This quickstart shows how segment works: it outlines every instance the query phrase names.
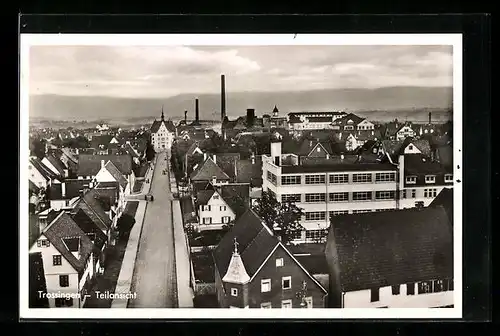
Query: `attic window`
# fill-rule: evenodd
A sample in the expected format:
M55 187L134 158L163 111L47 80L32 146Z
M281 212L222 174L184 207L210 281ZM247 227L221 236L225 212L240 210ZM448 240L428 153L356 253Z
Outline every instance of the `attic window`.
M413 150L413 145L409 145L408 148L409 150Z
M406 179L406 183L409 184L415 184L416 182L416 176L407 176Z
M231 296L238 296L238 289L236 288L231 288Z
M317 152L321 152L321 151L320 147L317 147Z
M425 182L428 183L435 183L435 175L426 175L425 178Z
M444 182L453 182L453 175L451 174L445 174L444 180L446 181Z

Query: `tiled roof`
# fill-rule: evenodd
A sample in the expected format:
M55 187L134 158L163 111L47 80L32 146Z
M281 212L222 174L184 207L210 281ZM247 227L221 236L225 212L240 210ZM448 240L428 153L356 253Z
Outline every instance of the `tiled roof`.
M29 181L29 188L30 192L35 193L33 194L38 194L40 190L40 188L34 184L30 179Z
M214 176L219 180L230 180L230 178L219 166L215 164L213 160L210 157L201 164L199 164L195 171L193 171L190 178L194 181L211 181Z
M439 194L437 196L429 205L429 207L443 207L447 213L449 219L452 226L453 226L453 189L451 188L443 188Z
M337 125L356 125L366 119L364 118L362 118L352 113L350 113L340 118L336 119L333 123ZM353 123L348 123L349 119L353 121Z
M52 244L64 257L73 267L77 272L81 275L85 269L87 261L95 247L89 238L78 226L70 216L70 215L62 211L59 216L47 226L47 228L42 232ZM75 257L71 251L69 250L65 240L69 243L68 237L70 239L75 238L79 238L79 244L80 256L79 258Z
M90 147L96 149L107 149L110 144L110 143L113 138L113 136L108 134L104 134L104 135L93 136L91 142Z
M105 186L99 183L94 188L94 189L97 193L98 194L100 199L104 199L108 200L106 203L108 206L116 204L119 196L118 186L115 182L113 186ZM107 209L103 209L107 211L109 210Z
M68 200L77 197L81 195L81 190L83 190L85 185L88 187L91 181L87 179L67 179L60 183L52 183L48 189L48 193L47 197L51 200ZM63 198L62 191L62 183L65 187L65 195Z
M94 176L98 173L101 168L101 160L104 160L104 162L111 161L119 170L122 174L126 176L132 173L132 159L130 155L104 155L82 154L79 155L78 168L77 176Z
M30 157L30 162L34 168L38 170L43 177L47 180L51 180L56 179L58 178L56 174L43 164L40 159L33 157L31 159Z
M47 160L51 163L58 172L60 176L64 176L66 167L65 166L61 161L61 160L54 155L55 154L51 154L46 156Z
M228 205L234 212L237 218L243 214L249 208L250 202L250 184L228 184L226 185L220 185L220 192L221 196Z
M410 175L435 174L446 173L443 165L436 161L433 161L428 157L422 154L404 154L404 169L405 175Z
M192 140L179 140L179 139L175 141L175 146L179 155L184 156L192 145L193 144L196 142Z
M67 158L73 162L74 164L78 163L78 158L73 154L69 148L62 148L61 150Z
M329 271L327 261L325 254L305 254L301 255L293 255L299 262L309 273L313 275L324 274L329 274Z
M124 146L124 148L128 154L129 154L133 157L138 158L139 156L139 155L135 149L134 149L130 143L126 143Z
M95 189L90 189L92 190L87 191L83 197L79 199L74 208L75 212L76 211L81 208L96 224L101 230L106 231L111 227L112 221L106 213L100 200L99 200L101 196L99 194Z
M309 139L304 139L302 142L298 151L296 154L303 156L307 156L311 154L311 153L316 147L317 146L321 146L328 154L332 154L330 143L329 141L321 141Z
M410 209L361 214L343 215L335 216L330 227L329 240L336 245L334 249L337 256L327 254L327 258L338 260L341 291L346 292L428 280L444 279L453 277L453 261L452 238L447 215L443 207L434 208Z
M128 183L128 181L119 170L113 163L112 161L108 161L105 165L105 168L113 177L119 184L123 189L125 189Z
M238 250L248 275L252 277L270 254L279 243L278 239L270 231L256 214L252 210L248 210L237 220L231 230L225 234L213 253L216 266L222 278L226 273L234 250L234 242L236 238L238 245Z
M437 148L436 153L436 157L439 162L448 170L451 171L453 168L453 150L452 146L441 146Z
M221 154L217 154L216 157L216 164L221 168L224 173L228 175L232 180L236 177L237 169L237 164L240 159L240 154L238 153L223 153Z
M82 210L78 209L76 213L71 216L74 221L85 234L95 234L95 239L93 242L96 247L97 247L100 251L107 240L107 236L103 232L87 214Z
M207 205L208 202L211 198L215 191L216 190L201 190L196 193L196 202L195 200L196 206L197 208L202 205Z

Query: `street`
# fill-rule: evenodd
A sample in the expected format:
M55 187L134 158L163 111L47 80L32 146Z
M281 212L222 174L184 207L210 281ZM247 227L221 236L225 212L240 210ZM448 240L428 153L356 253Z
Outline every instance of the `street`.
M154 197L154 201L148 203L146 210L132 282L131 291L137 293L136 299L129 301L129 308L177 308L177 286L174 243L171 202L172 198L169 186L169 174L163 175L162 171L167 168L169 161L165 159L168 153L157 153L157 160L150 192Z

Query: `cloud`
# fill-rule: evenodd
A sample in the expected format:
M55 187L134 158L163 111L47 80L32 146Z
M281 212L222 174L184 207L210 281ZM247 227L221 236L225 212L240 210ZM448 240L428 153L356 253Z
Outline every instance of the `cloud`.
M115 47L107 46L33 46L30 51L30 89L33 94L93 95L132 97L163 97L183 93L204 93L219 92L220 74L225 73L227 91L288 91L327 88L376 87L404 85L435 86L452 84L452 49L447 46L233 46L202 47L188 46Z

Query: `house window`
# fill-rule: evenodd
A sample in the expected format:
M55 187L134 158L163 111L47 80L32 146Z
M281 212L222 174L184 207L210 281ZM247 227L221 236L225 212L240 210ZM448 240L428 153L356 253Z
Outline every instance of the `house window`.
M407 292L406 290L407 295L414 295L415 293L415 283L410 283L406 285L407 287Z
M393 285L392 288L392 295L399 295L400 293L400 285Z
M313 299L312 297L313 296L304 298L305 304L306 302L306 307L309 308L313 308Z
M222 223L223 223L225 224L230 222L231 218L230 216L223 216L222 219Z
M348 174L332 174L330 175L329 176L329 183L336 184L341 184L348 183Z
M301 184L301 176L299 175L295 176L282 176L281 179L281 184L284 185L294 185Z
M405 199L407 197L406 194L406 190L402 190L401 198Z
M425 178L425 182L428 183L435 183L435 175L426 175Z
M408 148L409 150L413 150L413 145L409 145Z
M49 247L51 242L46 239L41 239L37 241L37 247Z
M423 294L432 293L432 282L425 281L423 282L419 282L418 285L418 294Z
M407 176L406 179L406 183L409 184L415 184L416 182L416 176Z
M306 233L306 239L308 240L312 240L316 241L320 240L326 236L327 232L324 231L326 230L321 230L321 229L319 230L307 230Z
M370 191L366 191L364 192L353 192L353 201L367 201L372 199L372 192Z
M220 211L226 211L227 207L224 205L222 206L220 206Z
M62 265L62 256L60 255L53 255L53 266L58 266Z
M412 189L412 198L416 198L416 189Z
M367 183L372 182L372 174L363 173L361 174L353 174L353 183Z
M214 196L213 194L213 199L219 199L219 195L215 194Z
M211 206L209 205L203 205L202 211L210 211L211 210Z
M203 224L211 224L212 222L212 218L210 217L203 217Z
M442 280L435 280L433 283L433 292L440 292L444 291L444 281Z
M287 277L282 277L282 289L290 289L291 287L291 276L285 276Z
M305 201L308 203L314 203L325 202L326 198L326 197L325 193L311 193L309 194L305 194Z
M286 194L281 196L283 204L285 202L301 202L301 194Z
M284 265L284 261L283 258L277 258L276 261L276 267L282 267Z
M270 292L271 288L271 280L269 279L262 279L261 282L261 292Z
M308 184L324 184L325 182L325 175L306 175L305 178L305 183Z
M261 308L266 309L271 309L272 307L272 306L271 302L263 302L265 303L261 303Z
M273 184L273 185L277 185L277 176L269 171L267 171L267 180Z
M238 296L238 289L236 288L231 288L231 296Z
M395 191L376 191L376 199L379 200L390 200L395 199Z
M340 211L330 211L330 216L342 215L347 214L350 212L347 210L342 210Z
M286 299L288 300L282 300L282 303L281 307L284 308L292 308L292 300L290 299Z
M352 130L355 128L351 125L347 125L349 126L345 126L344 129L347 130Z
M325 212L306 212L305 215L305 220L307 221L324 220L326 219L326 215Z
M352 210L354 211L351 213L356 214L366 213L373 212L373 211L369 209L364 209L366 210Z
M379 288L373 288L372 290L371 288L370 302L376 302L380 300L379 295Z
M448 182L453 182L453 175L451 174L445 174L444 178L445 182L450 183Z
M341 192L337 193L330 193L329 196L329 201L332 202L343 202L348 201L348 192Z
M437 189L424 189L424 197L427 198L433 198L437 196Z
M395 180L395 173L391 172L392 173L376 173L376 182L394 182Z
M59 281L60 287L69 287L69 276L67 275L60 275L59 277Z

